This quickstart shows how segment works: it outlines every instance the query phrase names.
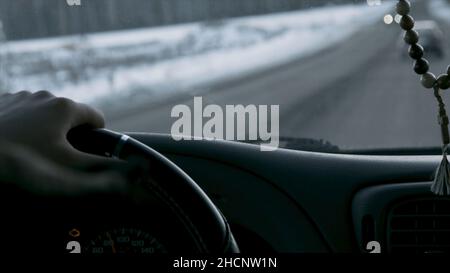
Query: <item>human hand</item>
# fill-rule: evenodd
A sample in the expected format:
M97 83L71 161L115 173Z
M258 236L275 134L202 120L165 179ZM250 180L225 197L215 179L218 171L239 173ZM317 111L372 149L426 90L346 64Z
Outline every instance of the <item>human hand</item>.
M80 152L71 146L66 137L67 133L73 128L83 125L94 128L100 128L104 127L104 119L102 114L95 109L87 105L75 102L69 99L57 97L46 91L42 91L35 93L31 93L27 91L23 91L15 94L5 94L0 96L0 140L17 144L33 151L41 156L64 166L84 169L99 165L116 165L117 161Z
M59 98L46 91L41 91L33 94L25 91L14 94L5 94L0 96L0 167L0 181L4 183L15 183L20 187L34 192L51 193L75 194L87 191L109 190L114 191L124 188L125 180L115 169L119 168L125 164L117 160L92 155L81 152L72 147L65 136L73 128L83 125L94 128L100 128L104 126L104 119L101 113L85 104L77 103L65 98ZM90 171L96 169L96 173Z
M50 195L67 196L76 196L86 194L106 193L109 194L120 194L125 193L126 187L126 183L125 176L112 169L94 172L82 171L53 162L42 156L30 150L12 143L0 142L0 182L13 188L25 191L33 194L46 196Z

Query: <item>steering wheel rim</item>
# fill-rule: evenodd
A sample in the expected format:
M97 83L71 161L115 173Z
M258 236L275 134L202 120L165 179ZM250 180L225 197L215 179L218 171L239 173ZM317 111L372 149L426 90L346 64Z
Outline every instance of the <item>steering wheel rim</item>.
M67 136L68 140L76 149L87 153L126 160L134 157L138 157L145 160L150 167L152 180L156 183L152 183L151 188L172 210L189 231L199 253L217 254L224 253L239 253L239 249L230 229L229 225L223 215L206 194L188 175L175 164L157 151L138 141L126 135L104 129L88 129L79 127L71 130Z

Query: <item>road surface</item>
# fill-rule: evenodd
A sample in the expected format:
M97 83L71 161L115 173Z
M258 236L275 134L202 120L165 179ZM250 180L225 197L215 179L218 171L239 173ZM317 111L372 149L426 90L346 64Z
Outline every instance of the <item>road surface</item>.
M344 149L355 149L440 146L440 133L437 121L437 108L433 93L421 87L418 76L413 73L412 60L400 57L401 51L397 44L400 34L399 26L395 24L387 25L381 21L360 31L345 41L315 55L248 77L209 88L210 90L199 92L194 91L176 95L169 100L147 103L138 107L117 113L106 113L109 128L121 131L138 131L164 133L169 133L174 120L170 116L171 108L177 104L193 105L193 95L203 95L203 103L220 105L233 104L280 105L280 135L294 137L324 139ZM438 75L443 73L450 62L449 51L444 59L429 58L432 72ZM413 12L416 19L432 19L421 1ZM439 21L447 37L450 32L450 27ZM449 50L450 40L446 40L446 45ZM443 98L448 101L449 97L446 93Z

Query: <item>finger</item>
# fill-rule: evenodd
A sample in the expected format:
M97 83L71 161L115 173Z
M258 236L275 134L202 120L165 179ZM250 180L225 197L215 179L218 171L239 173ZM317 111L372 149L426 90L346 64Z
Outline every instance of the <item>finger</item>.
M46 195L79 195L91 193L123 193L127 187L126 179L119 173L114 171L100 172L95 174L86 172L79 171L61 166L51 161L45 159L36 154L17 146L9 146L3 150L0 156L0 163L3 167L0 172L1 182L17 185L21 189L37 194Z
M104 169L109 169L122 170L126 163L125 161L114 158L95 155L90 154L82 152L76 149L71 146L67 146L64 153L68 157L66 162L73 167L81 170L90 171L96 171Z
M26 97L30 95L31 93L27 91L19 91L21 92L11 93L5 93L0 96L0 101L2 105L2 108L8 107L12 107L17 106L18 103L23 102L24 102Z
M81 103L77 103L70 99L61 97L57 97L48 102L52 105L50 107L60 116L69 116L67 131L74 128L82 125L86 125L93 128L103 128L105 124L105 121L102 113L98 110L85 104Z
M76 106L76 112L72 121L72 128L70 129L77 127L81 125L88 125L94 128L104 128L105 124L105 120L103 114L98 110L85 104L81 103L77 103Z
M1 93L0 95L0 99L4 99L4 98L12 96L12 94L10 93Z
M48 147L46 151L48 155L48 159L60 165L63 165L69 168L73 168L82 171L94 171L115 170L122 171L127 163L125 161L115 158L104 156L96 155L87 153L80 151L75 148L69 143L67 139L64 139L59 142L53 143L51 147ZM44 152L38 149L36 151L42 153Z
M64 164L72 168L87 172L94 172L114 170L124 175L129 182L135 181L148 174L149 170L148 162L140 157L130 157L127 161L119 159L88 154L77 150L71 146L62 153L66 158Z

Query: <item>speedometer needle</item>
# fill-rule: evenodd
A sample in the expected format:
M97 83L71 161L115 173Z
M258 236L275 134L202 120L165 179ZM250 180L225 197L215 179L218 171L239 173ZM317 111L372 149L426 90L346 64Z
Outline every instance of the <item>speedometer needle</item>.
M111 243L112 252L115 254L116 254L115 242L113 241L110 233L108 232L106 233L107 237Z

